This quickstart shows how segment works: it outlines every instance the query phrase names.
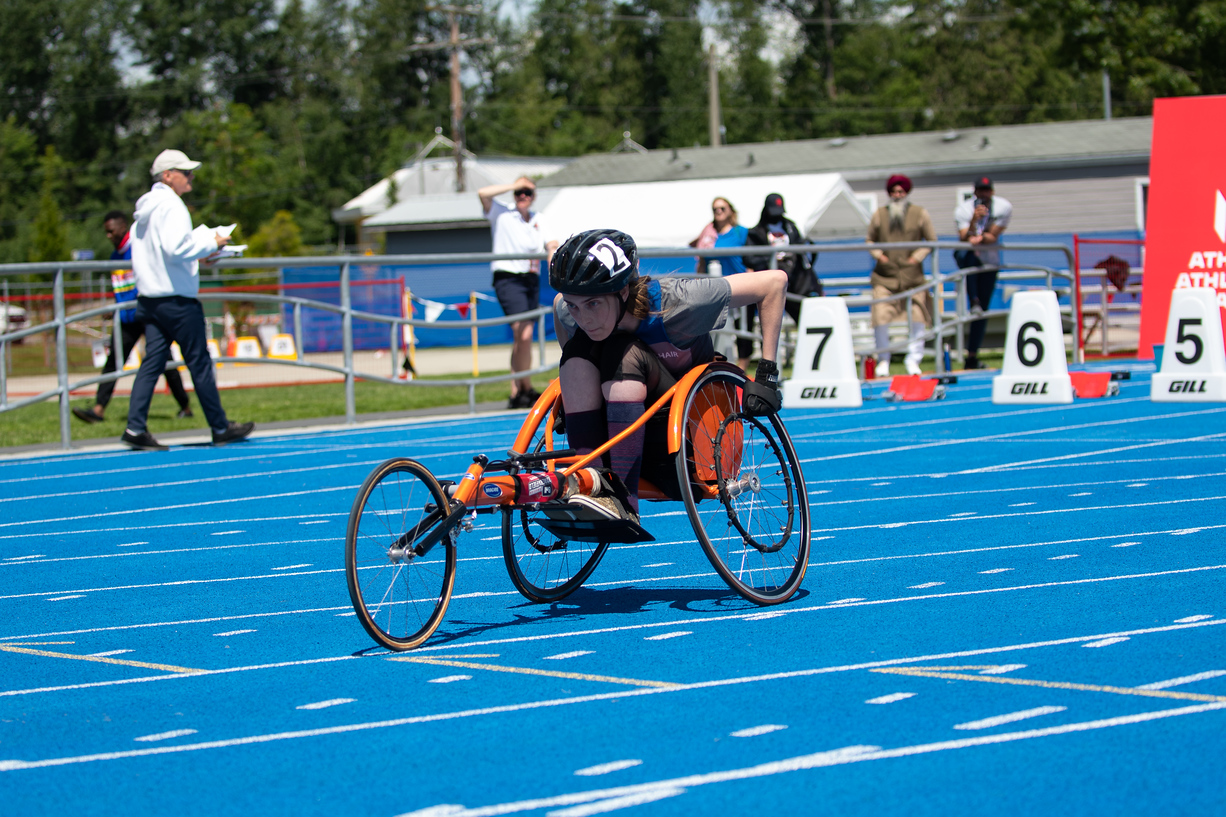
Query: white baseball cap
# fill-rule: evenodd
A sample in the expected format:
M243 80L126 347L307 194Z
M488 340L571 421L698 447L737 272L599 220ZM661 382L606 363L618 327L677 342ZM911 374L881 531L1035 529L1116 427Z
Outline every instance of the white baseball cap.
M154 161L151 168L151 175L157 179L164 171L173 170L193 171L201 166L202 162L190 160L181 150L168 149L161 152Z

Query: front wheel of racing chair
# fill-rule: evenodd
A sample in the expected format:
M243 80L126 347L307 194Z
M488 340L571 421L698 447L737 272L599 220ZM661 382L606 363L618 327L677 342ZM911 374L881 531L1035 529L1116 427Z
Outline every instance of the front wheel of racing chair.
M523 596L531 601L542 603L554 602L566 597L583 584L597 566L608 547L608 543L571 540L558 537L540 525L541 510L520 506L511 506L500 509L504 560L512 583ZM540 397L525 421L516 442L516 450L525 453L568 449L565 433L555 423L560 403L560 382L555 379ZM547 463L549 470L555 470L555 463Z
M674 411L669 423L679 437L677 465L685 506L697 538L712 565L729 586L747 600L763 605L779 604L791 597L802 584L809 556L811 533L809 508L803 475L792 442L777 414L764 417L746 417L740 413L741 390L749 378L736 366L716 363L705 368L688 389L679 415Z

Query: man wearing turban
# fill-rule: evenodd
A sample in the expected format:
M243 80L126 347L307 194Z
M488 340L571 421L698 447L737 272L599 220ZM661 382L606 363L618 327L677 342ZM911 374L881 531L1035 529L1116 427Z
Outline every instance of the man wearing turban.
M889 324L907 319L907 299L885 300L891 296L924 284L925 279L922 264L930 250L924 246L910 249L869 250L876 263L871 278L873 303L871 309L871 321L874 328L876 347L880 350L889 346ZM926 209L909 201L912 183L906 175L896 174L887 179L886 188L890 201L874 213L870 222L866 239L868 244L898 242L933 241L937 238L934 225ZM920 374L924 350L923 334L932 321L932 296L929 290L911 296L911 321L905 366L908 374ZM888 376L892 353L884 351L878 354L877 369L880 376Z

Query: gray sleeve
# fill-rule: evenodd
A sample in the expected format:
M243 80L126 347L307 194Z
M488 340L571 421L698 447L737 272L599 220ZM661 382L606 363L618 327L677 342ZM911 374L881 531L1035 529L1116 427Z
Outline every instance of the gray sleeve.
M668 335L679 348L688 348L694 340L724 326L727 320L731 296L731 288L727 280L720 278L661 278L660 282L662 318Z
M561 324L570 337L574 337L578 330L577 324L569 313L569 310L564 300L559 298L554 305L554 314L555 324Z

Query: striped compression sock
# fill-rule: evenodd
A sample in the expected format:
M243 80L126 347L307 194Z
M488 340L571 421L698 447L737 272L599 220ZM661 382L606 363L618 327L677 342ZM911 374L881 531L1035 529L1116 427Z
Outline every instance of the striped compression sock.
M642 461L645 433L645 427L641 426L611 450L611 468L622 480L629 494L630 505L634 512L638 514L638 498L637 493ZM644 413L644 404L640 402L611 402L607 404L608 433L611 438L632 425Z

